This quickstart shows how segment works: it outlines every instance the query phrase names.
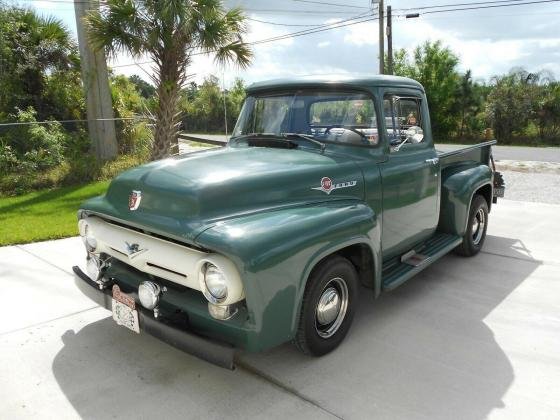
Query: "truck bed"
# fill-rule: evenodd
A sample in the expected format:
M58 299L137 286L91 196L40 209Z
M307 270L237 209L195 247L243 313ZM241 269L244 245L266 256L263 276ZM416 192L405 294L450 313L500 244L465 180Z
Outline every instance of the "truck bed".
M491 146L498 142L495 140L490 141L470 146L451 151L445 152L437 151L441 169L443 169L457 163L476 162L490 165Z

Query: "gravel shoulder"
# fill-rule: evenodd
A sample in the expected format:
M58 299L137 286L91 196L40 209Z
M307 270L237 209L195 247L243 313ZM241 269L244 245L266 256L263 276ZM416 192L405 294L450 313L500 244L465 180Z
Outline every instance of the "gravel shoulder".
M537 202L555 204L560 204L560 175L552 173L521 172L519 171L505 170L500 172L503 174L506 185L505 195L504 199L509 200Z

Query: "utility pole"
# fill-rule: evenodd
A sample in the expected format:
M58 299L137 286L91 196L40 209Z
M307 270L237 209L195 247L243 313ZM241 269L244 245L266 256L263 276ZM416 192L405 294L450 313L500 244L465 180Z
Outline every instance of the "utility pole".
M385 74L384 55L384 0L379 0L378 8L379 18L379 74Z
M393 56L392 33L392 9L390 5L387 8L387 44L388 66L388 74L393 75L394 70L393 67Z
M88 130L92 143L92 148L99 162L109 160L117 156L118 148L117 144L114 117L105 56L104 51L93 51L89 44L87 35L83 20L89 11L99 8L98 0L74 0L74 4L81 64L82 81L86 99Z

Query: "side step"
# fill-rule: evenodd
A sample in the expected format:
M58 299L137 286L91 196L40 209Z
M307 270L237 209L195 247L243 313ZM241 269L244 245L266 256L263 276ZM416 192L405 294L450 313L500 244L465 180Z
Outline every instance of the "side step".
M416 247L415 251L405 254L402 262L400 257L389 260L383 266L382 290L386 291L390 291L402 284L415 275L452 250L461 243L462 239L461 237L454 235L440 233L436 233L435 235L420 246ZM411 260L415 260L415 264L411 264Z

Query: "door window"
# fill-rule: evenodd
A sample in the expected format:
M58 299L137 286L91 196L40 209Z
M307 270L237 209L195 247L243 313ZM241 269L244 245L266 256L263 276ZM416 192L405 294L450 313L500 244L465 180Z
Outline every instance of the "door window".
M384 97L384 114L387 136L391 145L396 147L405 142L414 144L424 142L423 129L423 124L421 110L421 99L414 97L404 97L393 95L389 95Z

